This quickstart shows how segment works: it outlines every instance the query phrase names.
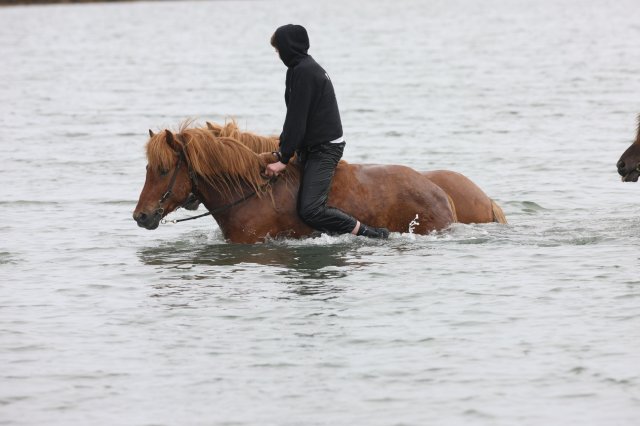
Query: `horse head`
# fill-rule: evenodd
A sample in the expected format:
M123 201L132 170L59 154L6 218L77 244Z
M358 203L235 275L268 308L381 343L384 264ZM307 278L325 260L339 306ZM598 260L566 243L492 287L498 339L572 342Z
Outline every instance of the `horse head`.
M636 139L632 145L624 152L617 163L618 172L622 177L622 182L637 182L640 175L640 114L638 117L638 126Z
M180 139L169 130L156 134L149 130L150 138L147 144L147 163L146 179L136 207L133 213L133 217L140 227L152 230L159 226L161 219L187 202L192 189L193 184L189 174L189 166L184 144Z
M640 143L637 139L622 155L617 163L618 172L622 177L622 182L637 182L640 175Z

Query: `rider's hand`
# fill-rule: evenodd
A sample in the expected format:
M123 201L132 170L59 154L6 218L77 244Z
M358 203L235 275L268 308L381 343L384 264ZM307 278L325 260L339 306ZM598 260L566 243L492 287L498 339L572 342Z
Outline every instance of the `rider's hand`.
M278 162L272 163L267 165L265 169L265 175L269 177L278 176L278 174L284 170L287 166L287 165L279 161Z

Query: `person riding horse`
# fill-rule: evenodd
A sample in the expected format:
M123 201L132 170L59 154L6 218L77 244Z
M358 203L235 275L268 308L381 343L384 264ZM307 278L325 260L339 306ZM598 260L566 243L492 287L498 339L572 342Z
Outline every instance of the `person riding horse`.
M301 219L308 225L317 230L331 234L342 234L346 233L373 238L388 238L389 232L386 228L377 228L365 225L355 218L336 208L327 206L328 197L335 170L346 146L334 88L327 72L307 53L310 44L306 29L299 25L288 24L278 28L271 38L271 44L278 53L280 58L287 68L286 78L285 101L287 112L280 139L279 151L274 153L278 161L267 166L265 172L267 176L276 176L286 168L289 161L295 153L302 166L302 176L298 197L297 211Z

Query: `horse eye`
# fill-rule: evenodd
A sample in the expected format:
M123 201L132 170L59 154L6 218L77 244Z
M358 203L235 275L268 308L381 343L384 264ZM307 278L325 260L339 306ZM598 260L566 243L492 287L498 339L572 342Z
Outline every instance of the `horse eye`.
M168 170L164 169L160 169L159 172L161 176L164 176L168 174Z

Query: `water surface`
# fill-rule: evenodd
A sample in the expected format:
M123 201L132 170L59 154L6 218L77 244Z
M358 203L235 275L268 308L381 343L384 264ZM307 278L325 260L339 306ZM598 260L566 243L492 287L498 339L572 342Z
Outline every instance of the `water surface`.
M614 169L618 157L634 137L640 89L639 4L634 1L416 1L391 2L346 0L322 2L272 1L150 2L0 8L0 113L2 158L0 202L3 212L0 233L0 425L139 425L476 425L635 425L640 411L640 310L638 185L620 183ZM284 117L284 68L267 41L276 27L287 22L300 22L309 29L312 55L330 72L336 88L348 144L345 155L347 161L403 164L422 170L445 168L465 173L504 207L510 225L456 225L446 232L425 236L396 233L385 243L344 236L246 246L226 243L212 219L202 219L151 231L138 228L130 217L144 180L144 148L148 129L178 128L183 119L219 121L234 116L243 128L266 134L278 133Z

